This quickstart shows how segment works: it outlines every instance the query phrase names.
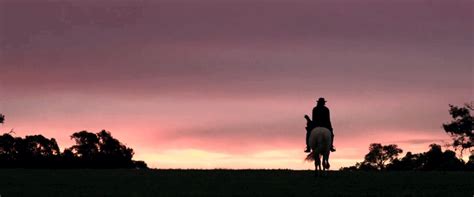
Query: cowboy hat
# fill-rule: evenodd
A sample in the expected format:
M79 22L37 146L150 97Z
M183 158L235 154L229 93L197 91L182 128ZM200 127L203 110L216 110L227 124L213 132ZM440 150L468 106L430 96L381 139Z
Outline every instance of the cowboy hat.
M323 102L323 103L328 102L322 97L317 100L318 103Z

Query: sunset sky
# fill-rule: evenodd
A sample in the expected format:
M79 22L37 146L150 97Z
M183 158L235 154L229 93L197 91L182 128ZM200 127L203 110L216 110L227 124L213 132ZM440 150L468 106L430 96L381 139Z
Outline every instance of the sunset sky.
M135 151L134 159L146 161L149 166L159 168L273 168L312 169L314 165L304 162L305 114L310 114L317 98L326 97L334 129L337 152L331 154L331 169L335 170L362 161L370 143L397 143L406 152L424 152L431 143L445 144L450 139L440 126L450 120L448 104L460 105L474 100L473 62L474 48L474 1L444 0L248 0L56 0L0 0L0 113L6 114L6 123L0 126L0 132L9 132L13 127L17 136L40 134L57 139L61 148L69 147L73 142L70 138L71 133L83 130L95 132L105 129Z

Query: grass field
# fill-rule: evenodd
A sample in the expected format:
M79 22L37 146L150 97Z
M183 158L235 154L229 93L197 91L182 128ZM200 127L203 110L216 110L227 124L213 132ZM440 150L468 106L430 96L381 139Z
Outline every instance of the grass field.
M0 197L41 196L60 196L64 197L71 196L171 196L305 196L434 196L459 196L474 197L474 172L341 172L335 171L329 173L327 177L313 178L313 172L307 171L275 170L41 170L19 169L0 169Z

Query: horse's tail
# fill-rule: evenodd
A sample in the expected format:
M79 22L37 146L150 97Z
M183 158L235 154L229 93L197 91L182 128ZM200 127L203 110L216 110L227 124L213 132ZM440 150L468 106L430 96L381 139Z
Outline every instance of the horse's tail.
M313 151L307 155L305 159L305 161L310 162L315 161L315 159L314 155L315 155L314 151Z

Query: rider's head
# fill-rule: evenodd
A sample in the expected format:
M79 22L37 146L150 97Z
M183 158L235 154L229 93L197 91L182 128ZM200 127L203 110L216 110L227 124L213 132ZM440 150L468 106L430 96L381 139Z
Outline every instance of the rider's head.
M317 105L325 105L326 101L323 97L319 98L317 101Z

